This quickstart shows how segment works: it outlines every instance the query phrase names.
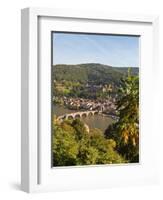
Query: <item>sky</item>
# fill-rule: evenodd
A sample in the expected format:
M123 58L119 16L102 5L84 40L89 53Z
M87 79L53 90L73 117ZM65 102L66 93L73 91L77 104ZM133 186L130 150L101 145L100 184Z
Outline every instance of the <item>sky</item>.
M99 63L117 67L139 67L139 37L135 36L127 36L111 35L89 34L63 33L53 32L53 64L70 64L93 63Z

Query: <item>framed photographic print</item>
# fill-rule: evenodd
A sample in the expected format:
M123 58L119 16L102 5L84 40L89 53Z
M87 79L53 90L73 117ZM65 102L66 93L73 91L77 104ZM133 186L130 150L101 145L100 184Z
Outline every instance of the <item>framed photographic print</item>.
M158 16L141 16L112 14L97 12L68 11L38 8L28 8L22 10L22 148L21 152L22 174L22 190L27 192L48 191L55 191L77 189L107 188L116 186L154 184L158 182L158 146L154 140L158 134L154 107L157 97L158 39Z

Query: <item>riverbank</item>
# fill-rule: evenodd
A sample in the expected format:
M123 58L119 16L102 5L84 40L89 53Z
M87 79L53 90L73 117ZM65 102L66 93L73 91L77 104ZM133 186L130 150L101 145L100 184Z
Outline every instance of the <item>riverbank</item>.
M97 128L103 131L104 132L110 124L114 123L115 121L116 120L112 118L112 117L102 113L103 114L100 114L90 115L86 117L84 116L81 118L79 118L91 128ZM67 108L64 106L54 104L53 107L53 114L57 116L59 116L63 115L67 113L74 113L78 111L76 110L71 110Z
M114 98L104 99L93 99L79 98L75 98L69 97L63 96L65 97L53 97L53 103L66 106L68 109L75 110L96 110L101 111L107 113L108 113L112 112L116 110L115 101L115 99Z

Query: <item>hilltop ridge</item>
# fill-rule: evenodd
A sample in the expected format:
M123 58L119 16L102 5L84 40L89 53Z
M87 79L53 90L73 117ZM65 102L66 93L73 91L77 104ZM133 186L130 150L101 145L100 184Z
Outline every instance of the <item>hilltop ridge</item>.
M91 83L98 84L113 83L116 85L118 84L121 78L127 74L128 70L129 67L116 67L108 65L106 65L98 63L83 63L79 64L75 64L71 65L67 64L61 64L53 65L52 67L52 71L53 79L57 80L55 81L60 81L64 80L69 81L78 81L84 83L88 82ZM131 67L131 74L134 75L138 75L139 72L139 68L137 67Z

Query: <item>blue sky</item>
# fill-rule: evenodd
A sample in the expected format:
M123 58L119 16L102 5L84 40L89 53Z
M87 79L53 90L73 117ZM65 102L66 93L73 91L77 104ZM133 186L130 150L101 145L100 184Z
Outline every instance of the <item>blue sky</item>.
M139 67L139 37L133 36L102 35L92 34L85 34L63 33L57 33L53 32L53 64L69 64L92 63L98 63L105 64L113 66L126 67Z

